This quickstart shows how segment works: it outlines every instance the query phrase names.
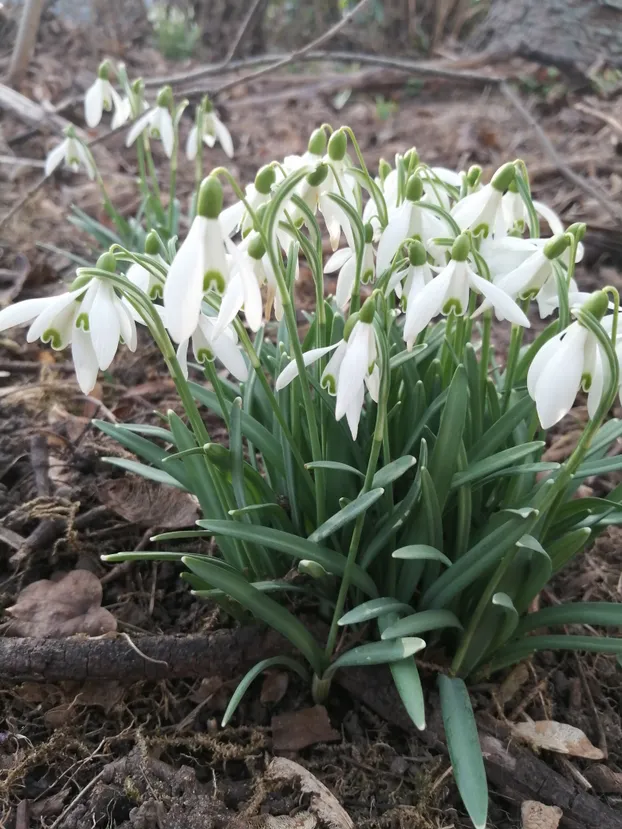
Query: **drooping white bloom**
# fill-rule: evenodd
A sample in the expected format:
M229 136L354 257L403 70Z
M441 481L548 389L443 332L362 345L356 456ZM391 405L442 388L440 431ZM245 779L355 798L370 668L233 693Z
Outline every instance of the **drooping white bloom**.
M248 243L244 243L238 248L225 236L225 244L230 256L230 277L223 295L214 333L218 337L243 308L248 327L254 332L258 331L262 324L262 301L260 285L265 279L262 260L265 251L258 234Z
M88 394L95 385L99 369L105 370L110 366L121 340L133 351L137 348L137 337L134 319L109 282L94 277L90 282L76 289L54 297L26 300L7 307L0 312L0 331L19 325L30 324L26 339L29 343L39 339L48 344L55 350L61 350L70 345L78 383L83 393Z
M111 129L117 129L125 124L130 120L132 113L132 104L129 98L126 96L121 97L115 93L113 96L114 112L111 122ZM145 102L143 102L143 108L147 106Z
M245 197L249 210L256 211L271 199L272 188L276 181L277 174L275 168L271 165L266 165L258 171L254 183L248 184L245 188ZM244 202L240 200L223 210L220 216L221 225L226 236L231 236L240 230L244 237L253 228L253 221L252 216Z
M114 103L116 111L121 105L121 99L108 79L106 71L106 78L100 74L85 94L85 118L87 125L91 128L96 127L100 122L104 111L111 111Z
M356 277L357 258L356 251L353 246L338 250L329 258L324 268L324 274L338 272L335 297L338 307L343 310L348 306ZM367 224L366 229L367 237L364 245L361 274L360 280L362 284L368 284L374 281L375 273L374 253L371 241L372 235L371 225Z
M475 273L468 261L469 239L464 233L457 239L452 248L452 259L419 293L409 315L408 326L404 331L404 338L410 347L420 332L424 330L431 320L439 314L447 315L451 312L459 316L467 313L471 289L482 295L498 316L525 327L530 327L530 323L524 313L508 294L492 283Z
M325 368L321 381L323 386L336 396L335 418L339 421L345 414L353 439L356 439L361 414L364 402L365 388L367 387L373 399L377 402L379 387L379 374L376 364L377 354L375 334L372 324L359 319L354 326L347 340L338 347Z
M154 275L149 269L138 263L134 263L127 269L126 278L153 300L161 298L163 293L163 280ZM162 262L164 261L158 256L158 260Z
M538 415L542 428L547 429L559 422L571 409L578 393L581 388L588 393L588 415L593 417L601 400L609 375L607 360L595 335L579 321L575 321L566 329L546 342L535 356L528 371L527 384L529 394L535 402Z
M221 145L223 150L229 158L233 158L234 154L234 150L233 143L230 132L208 102L209 109L204 110L202 121L202 140L209 148L213 148L217 140ZM195 123L189 133L186 145L186 155L189 160L194 160L197 154L199 138L198 131L198 125Z
M94 161L87 147L77 137L73 127L68 127L65 133L65 138L61 143L51 150L46 159L44 172L46 176L50 176L63 161L75 174L82 166L91 180L95 180L96 172Z
M229 268L226 258L224 237L219 220L223 197L221 185L215 177L211 176L203 180L197 202L197 214L185 239L171 263L164 287L163 296L167 327L173 339L177 342L189 339L197 327L204 294L211 289L223 294L229 280Z
M298 366L296 360L292 359L285 368L281 371L276 380L275 385L275 389L277 392L282 390L294 380L299 375ZM306 368L313 364L326 355L340 346L343 341L329 346L319 348L311 349L303 353L303 362Z
M202 363L216 359L240 382L245 382L248 378L248 367L238 343L237 333L228 325L219 336L215 336L215 319L201 313L198 319L197 324L190 337L183 339L179 344L177 351L177 358L185 377L188 377L187 362L187 351L191 340L196 361ZM164 314L165 323L169 322Z
M509 163L502 166L495 174L489 184L459 200L451 210L451 214L461 230L485 228L486 234L505 235L505 226L502 203L503 196L515 178L515 169L513 164Z
M135 142L137 138L145 132L152 138L161 140L165 152L168 158L172 158L175 138L173 120L168 106L158 104L155 108L150 109L134 121L128 133L126 141L126 146L130 146Z

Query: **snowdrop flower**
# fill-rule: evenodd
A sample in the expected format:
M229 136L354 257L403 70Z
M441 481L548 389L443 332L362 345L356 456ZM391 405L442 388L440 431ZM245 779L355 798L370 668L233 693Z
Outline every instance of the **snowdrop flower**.
M412 237L419 237L425 245L432 237L439 236L443 226L439 217L419 205L423 192L423 184L419 176L413 174L406 185L406 197L404 201L393 213L380 238L377 253L377 273L381 274L389 268L393 259L401 244Z
M111 84L109 80L110 65L108 61L103 61L98 70L98 75L95 81L86 92L84 104L85 108L85 119L87 124L90 128L94 128L100 123L104 110L110 111L114 104L116 110L121 102L120 97Z
M116 94L113 95L114 113L111 122L111 128L114 130L124 125L131 119L132 113L132 104L130 100L127 96L121 97ZM143 101L143 109L147 106Z
M329 258L324 268L324 274L338 272L335 299L338 306L341 310L345 310L349 304L356 277L357 256L353 241L351 246L338 250ZM362 284L368 284L374 281L375 273L374 253L372 244L373 234L372 226L369 222L365 227L366 234L363 255L361 276L360 280Z
M319 202L319 208L324 218L333 250L337 249L339 243L342 227L347 237L350 232L350 222L342 208L330 198L330 194L340 196L356 208L356 203L354 187L348 171L348 163L346 155L347 147L347 136L344 129L334 131L328 143L328 151L324 160L328 165L328 173L321 187L321 192Z
M0 311L0 331L19 325L30 324L26 340L31 343L38 339L45 343L49 343L54 350L61 350L70 345L78 383L83 393L88 394L94 387L99 369L105 370L111 365L121 339L133 352L138 344L134 319L110 283L104 279L94 277L78 286L74 289L54 297L33 299L19 302ZM103 254L98 261L97 268L114 272L115 266L114 258L109 254Z
M555 279L548 279L540 290L536 296L540 316L542 319L554 313L559 306L559 296L557 288L557 283ZM570 307L581 306L591 296L590 292L581 292L575 279L571 279L568 289L568 300Z
M256 211L270 200L273 187L276 181L276 172L273 166L267 164L257 172L254 183L248 184L245 189L245 198L251 210ZM253 227L253 219L244 202L238 201L223 210L220 216L221 227L226 236L231 236L240 230L244 237Z
M65 130L65 139L49 153L46 159L44 172L46 176L51 175L58 166L64 162L66 166L70 168L72 172L79 172L80 166L84 168L89 178L94 181L96 174L96 169L94 161L88 149L76 135L74 127L69 125Z
M133 123L127 135L126 146L131 146L142 133L146 132L152 138L161 140L167 157L171 158L173 153L175 140L174 127L170 109L172 102L172 93L170 87L164 87L158 94L156 106L143 114Z
M530 323L524 313L505 291L475 273L468 262L470 243L469 238L465 233L457 238L452 247L450 261L420 292L411 309L408 328L404 332L404 338L410 347L420 332L424 330L431 320L439 314L447 315L452 312L458 316L465 314L468 308L471 289L483 295L498 316L525 327L530 327Z
M234 377L241 382L245 382L248 378L248 367L238 343L238 339L234 330L229 326L225 327L220 335L215 335L215 320L201 312L196 326L189 337L182 340L179 344L177 351L177 358L183 373L186 379L188 375L187 362L187 352L191 339L195 358L200 364L217 359L227 370ZM165 312L164 319L166 325L168 321Z
M486 185L479 190L464 197L451 209L451 214L461 230L473 229L476 233L482 227L485 231L485 235L501 232L503 236L505 231L502 204L503 195L515 178L515 169L513 163L507 163L497 170L490 183Z
M427 203L435 204L448 211L454 197L448 188L451 187L459 191L462 183L462 179L459 173L443 167L434 167L428 168L424 167L420 169L419 174L424 185L424 195L422 200Z
M220 119L215 111L211 102L207 97L202 102L203 111L201 140L211 149L215 146L216 140L220 143L223 150L229 158L233 158L234 154L233 142L229 131ZM198 129L198 125L196 122L188 136L186 147L186 155L189 160L194 160L197 154L199 138Z
M213 334L218 337L243 308L248 327L254 332L258 331L262 324L262 301L260 285L265 279L262 260L266 250L259 235L255 234L248 243L239 249L226 237L225 244L230 256L230 278L222 298L221 305Z
M384 159L380 159L379 166L379 176L375 178L375 183L377 184L383 195L386 207L390 216L397 206L398 192L398 176L397 169L392 169L389 163ZM365 223L373 222L375 229L379 227L378 209L374 198L370 197L363 210L362 218ZM380 233L377 234L379 239Z
M188 340L197 327L204 294L212 288L222 295L229 280L229 268L226 259L224 237L219 221L223 199L222 187L216 177L210 175L201 183L197 201L197 214L193 221L188 234L171 263L164 287L163 296L167 327L173 339L177 342Z
M609 375L607 359L595 336L579 319L563 331L546 342L537 353L530 366L527 378L528 393L535 402L538 415L542 428L547 429L559 422L571 409L578 393L581 388L588 393L588 415L593 418L603 395ZM586 305L598 319L602 318L607 309L608 302L606 293L601 291L592 294Z

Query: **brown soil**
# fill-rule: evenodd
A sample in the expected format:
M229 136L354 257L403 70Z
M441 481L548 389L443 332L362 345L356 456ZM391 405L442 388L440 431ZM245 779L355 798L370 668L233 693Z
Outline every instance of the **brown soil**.
M176 680L134 684L6 683L0 687L0 825L8 829L101 827L195 829L224 825L237 815L293 814L307 805L295 788L272 790L263 777L273 749L272 716L311 706L308 689L293 678L279 703L261 702L259 682L240 707L235 728L221 729L217 723L235 683L219 680L217 664L211 677L191 682ZM176 403L154 348L142 343L136 355L122 353L89 400L80 395L65 357L25 344L19 333L0 339L0 423L0 608L11 606L23 585L77 568L87 569L103 580L103 605L116 616L119 631L138 638L141 633L203 633L231 623L215 608L192 597L172 564L104 567L101 554L135 548L152 533L147 520L128 521L105 506L78 528L79 517L101 505L102 482L118 480L120 474L100 459L120 449L88 424L92 416L144 423ZM237 90L222 108L238 149L230 169L244 181L271 158L304 150L308 133L322 121L352 125L370 165L414 144L428 163L459 167L479 162L488 171L509 157L522 156L533 170L535 194L557 209L567 223L580 220L611 227L602 207L560 176L510 105L490 92L429 80L419 89L400 83L381 93L397 105L387 117L374 92L355 91L343 109L336 111L332 94L306 97L282 78L276 94L274 80ZM337 687L327 707L339 740L299 750L295 757L329 786L359 827L466 827L444 753L387 722ZM622 772L622 675L611 657L544 655L535 660L517 694L502 707L495 695L499 686L486 685L473 694L478 709L506 722L524 717L549 718L577 726L608 752L607 768ZM59 279L71 278L73 267L65 256L36 248L39 240L89 258L89 244L62 218L72 202L100 217L95 191L82 178L61 172L3 230L2 268L14 269L19 253L28 259L28 273L19 298L57 289ZM555 101L533 101L544 129L583 175L597 179L614 200L619 197L621 164L612 130L574 108L575 98L563 91ZM48 21L39 54L23 90L30 98L57 100L84 91L98 58L73 30ZM621 599L622 531L613 530L553 583L546 600ZM27 128L8 112L0 120L2 152L41 159L56 139L44 128L26 137ZM117 199L131 211L134 169L118 135L97 153ZM584 287L618 282L616 248L606 250L596 235L578 277ZM2 210L9 210L37 177L36 169L0 166ZM520 804L492 793L490 825L499 829L520 825ZM147 48L125 56L135 72L166 73L167 63ZM57 521L52 536L34 544L17 567L9 561L21 539L31 539L44 521ZM49 487L42 486L32 465L37 435L47 438ZM545 761L572 780L589 768L586 762L561 760L548 754ZM607 803L622 813L620 788L607 796ZM182 188L191 189L191 172L182 164ZM593 100L591 106L620 108L620 104ZM80 122L79 105L63 114ZM566 435L577 425L568 417L563 430ZM227 159L215 149L214 165ZM593 482L596 491L607 487L607 482Z

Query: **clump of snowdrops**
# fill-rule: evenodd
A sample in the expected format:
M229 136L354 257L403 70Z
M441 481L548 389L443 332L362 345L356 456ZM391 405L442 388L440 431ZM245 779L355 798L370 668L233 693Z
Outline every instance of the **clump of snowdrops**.
M316 700L326 699L335 674L354 666L388 665L401 700L417 728L425 729L426 713L417 660L431 646L445 657L437 683L455 780L475 826L485 826L488 800L484 767L465 679L490 675L540 650L564 649L621 654L622 638L565 634L563 625L620 625L622 606L604 603L570 603L529 612L548 580L610 525L622 522L622 485L605 497L575 498L582 480L622 467L619 457L606 457L622 430L620 420L606 419L619 387L618 295L613 287L583 294L573 278L586 226L564 227L551 209L532 200L526 166L519 160L502 165L485 184L478 166L459 172L428 166L413 147L370 174L351 129L322 126L311 135L306 153L268 163L245 188L222 166L203 178L203 142L233 152L231 137L207 100L200 105L186 148L196 165L197 185L182 238L177 238L180 210L175 191L181 105L175 107L170 89L161 90L154 107L145 105L140 82L125 85L125 99L112 90L105 66L87 98L87 119L96 124L105 108L115 106L117 120L133 118L127 143L137 142L139 185L144 197L140 215L129 223L104 199L115 228L94 228L108 248L93 266L79 268L74 283L58 297L22 301L0 312L0 330L29 323L28 338L72 349L79 385L87 393L122 345L136 349L136 325L144 327L160 349L186 414L161 413L162 425L96 423L141 460L108 459L132 473L194 493L203 511L196 530L158 535L154 542L213 536L218 552L204 555L157 551L106 556L106 560L176 560L195 594L219 604L236 619L252 615L279 631L299 653L261 661L242 680L224 717L227 722L254 677L277 664L309 680ZM588 419L575 449L563 464L542 461L547 431L569 413L581 388L587 393ZM50 158L81 164L104 188L88 149L72 133ZM151 142L160 140L171 162L169 197L162 197L151 153ZM315 310L298 310L295 297L302 261L315 287ZM491 337L494 318L510 330L506 360L498 362ZM208 411L224 420L229 445L212 442L204 418ZM549 322L527 346L523 334L539 318ZM310 629L295 612L303 604L319 621ZM337 273L335 295L328 295L326 273ZM325 235L334 253L324 260ZM142 240L139 248L123 243L129 237ZM234 200L223 208L225 189Z

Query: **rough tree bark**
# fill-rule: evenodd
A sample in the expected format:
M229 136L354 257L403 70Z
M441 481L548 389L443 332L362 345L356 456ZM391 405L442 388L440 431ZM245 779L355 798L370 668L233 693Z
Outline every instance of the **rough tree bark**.
M472 35L470 46L476 49L486 49L493 53L508 53L567 69L578 68L583 70L600 62L610 66L622 66L622 2L618 0L510 0L491 0L489 13Z
M26 0L22 13L16 40L11 59L8 76L8 85L15 86L21 82L30 62L34 51L44 0Z

